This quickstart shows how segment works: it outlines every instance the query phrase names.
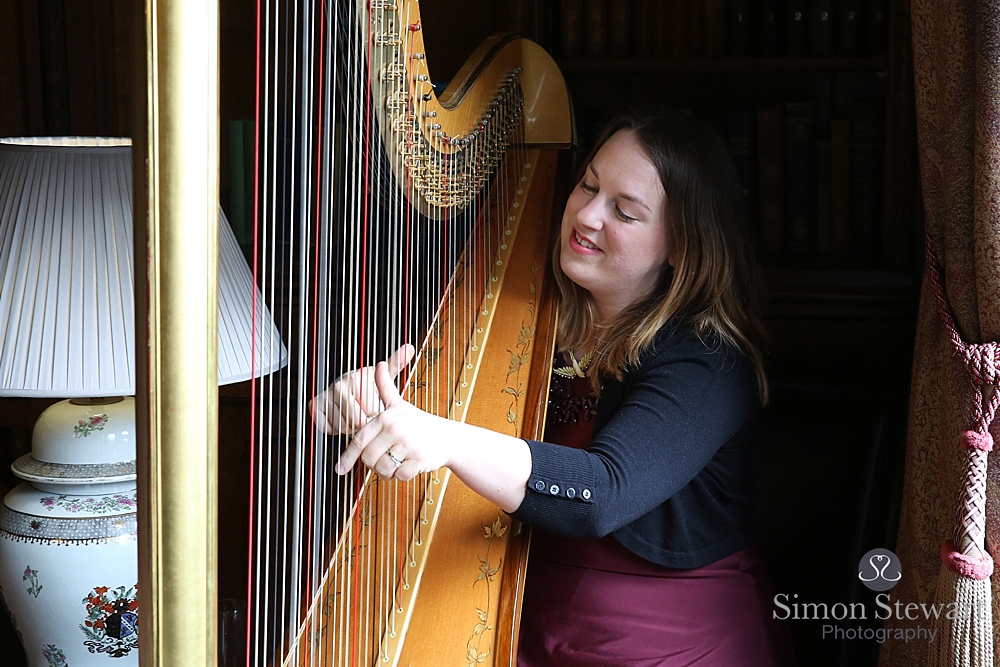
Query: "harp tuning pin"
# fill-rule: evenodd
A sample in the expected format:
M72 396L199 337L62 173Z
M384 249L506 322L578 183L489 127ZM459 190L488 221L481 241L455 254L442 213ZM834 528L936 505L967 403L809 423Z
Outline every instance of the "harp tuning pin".
M420 30L421 28L419 23L411 23L409 26L409 30L412 32L416 32Z
M425 56L425 54L421 52L417 53L412 54L412 59L419 60L424 60Z
M428 75L424 74L422 74L415 77L416 80L422 82L427 82L429 79Z
M424 113L424 116L427 117L433 118L437 116L437 112L435 111L429 111Z
M434 124L429 124L428 127L429 130L437 130L441 129L441 125L436 123Z

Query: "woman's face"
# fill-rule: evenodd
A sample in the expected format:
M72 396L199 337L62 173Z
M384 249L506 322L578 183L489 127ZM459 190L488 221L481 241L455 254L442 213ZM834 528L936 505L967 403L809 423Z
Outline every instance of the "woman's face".
M664 262L673 265L675 253L666 214L666 197L655 167L630 130L622 130L613 135L598 151L568 200L562 221L560 263L563 272L575 283L590 292L596 305L599 321L608 322L635 301L649 294L657 284Z

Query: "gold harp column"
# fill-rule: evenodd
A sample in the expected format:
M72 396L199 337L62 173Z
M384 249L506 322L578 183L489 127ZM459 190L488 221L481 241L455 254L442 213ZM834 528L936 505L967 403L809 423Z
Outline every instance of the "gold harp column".
M136 261L137 449L139 508L139 580L140 664L144 667L215 666L216 626L217 320L218 160L218 4L213 0L145 0L143 17L135 16L139 49L136 95L137 109L133 146Z

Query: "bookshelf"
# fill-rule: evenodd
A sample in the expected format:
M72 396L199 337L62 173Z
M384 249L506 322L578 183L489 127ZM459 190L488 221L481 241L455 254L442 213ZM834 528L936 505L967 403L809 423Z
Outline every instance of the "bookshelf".
M484 16L499 31L519 31L539 42L557 58L573 96L582 153L586 153L600 127L613 115L635 107L685 110L714 123L727 138L749 144L750 155L735 159L748 193L747 206L765 265L775 269L888 270L914 273L920 267L919 200L908 0L544 0L498 0ZM734 138L731 114L744 111L744 136ZM784 149L796 128L810 137L792 151ZM442 7L455 3L438 0L432 4ZM805 188L804 178L816 182Z
M859 71L887 75L888 59L883 55L868 56L806 56L800 57L766 56L731 57L685 59L641 59L637 58L603 59L559 59L559 66L566 75L581 72L670 72L755 73L786 72L810 73Z
M543 41L558 60L572 94L583 156L607 119L630 108L677 109L696 114L716 126L729 143L745 189L748 212L769 287L773 375L776 382L828 382L834 374L860 386L868 378L889 377L902 397L907 389L920 276L922 225L917 158L908 0L854 0L775 3L770 0L631 0L527 0L533 22L515 27ZM614 32L624 30L630 39L614 53ZM818 32L818 12L830 11L827 32ZM734 11L743 11L741 34L734 35ZM615 25L614 13L628 15L630 26ZM799 26L792 21L793 11L803 12ZM537 17L549 11L548 22Z

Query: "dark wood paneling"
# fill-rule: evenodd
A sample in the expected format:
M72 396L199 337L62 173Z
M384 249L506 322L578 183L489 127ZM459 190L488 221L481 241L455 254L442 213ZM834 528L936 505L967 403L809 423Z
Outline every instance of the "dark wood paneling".
M132 137L133 110L132 101L134 91L137 85L135 79L137 66L134 53L134 34L141 16L141 10L137 3L110 1L113 30L115 95L114 99L115 115L115 129L113 133L118 136Z
M91 0L91 32L94 42L94 63L95 85L93 100L96 134L105 136L118 134L117 108L118 84L117 79L114 75L116 55L113 3L108 0Z
M19 54L21 74L21 93L25 116L25 123L21 130L14 134L30 136L44 135L45 131L44 105L41 85L42 77L41 52L38 3L18 0L20 35L20 50Z
M0 0L0 98L5 102L0 108L0 136L41 136L78 135L130 136L133 64L132 47L132 3L107 0Z
M66 9L64 0L38 0L38 29L43 108L45 123L44 134L49 135L67 135L70 130L70 88L67 62Z
M450 0L426 0L420 3L421 19L428 65L434 82L448 82L479 45L495 30L496 0L488 0L472 4Z
M97 125L97 110L104 82L108 77L98 75L96 68L98 55L104 46L97 41L93 29L93 9L92 2L78 0L64 4L65 28L65 58L66 82L68 86L69 120L68 133L72 135L85 136L94 136L98 134Z
M0 136L21 136L41 133L43 126L41 86L31 84L41 80L38 37L38 20L37 3L18 0L0 0L0 99L4 102L0 107Z
M18 13L14 0L0 0L0 44L8 45L4 48L0 48L0 100L5 100L0 106L0 136L17 132L16 128L23 127L25 111L21 96L20 40L18 30Z
M21 27L21 94L24 101L25 117L25 126L18 134L33 136L45 134L45 106L42 96L42 51L38 18L38 3L30 0L18 0L18 10Z

